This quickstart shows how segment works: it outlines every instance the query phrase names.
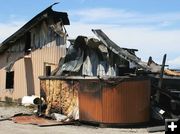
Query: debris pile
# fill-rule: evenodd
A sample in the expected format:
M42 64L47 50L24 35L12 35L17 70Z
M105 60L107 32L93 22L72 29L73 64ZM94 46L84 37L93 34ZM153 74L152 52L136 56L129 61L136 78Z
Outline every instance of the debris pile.
M131 77L141 75L148 76L152 81L151 105L152 111L152 117L158 119L163 120L167 118L179 117L179 93L178 89L171 89L170 85L165 85L164 80L165 76L174 80L175 75L177 80L180 73L169 69L165 68L165 64L166 56L164 59L162 65L159 65L153 61L151 57L148 62L145 62L135 55L136 49L132 49L122 48L109 39L107 35L100 30L92 30L94 34L99 38L89 38L85 36L79 36L74 40L69 40L71 44L68 49L65 57L61 59L58 66L51 74L52 77L61 77L65 78L73 76L84 76L94 77L94 76L99 78L104 77L108 77L129 76ZM78 111L78 84L71 84L65 82L57 85L61 85L61 87L53 87L56 83L50 83L50 91L44 91L48 95L45 96L48 106L45 114L50 114L53 110L59 107L59 111L67 116L75 110L72 109L77 109L74 111ZM72 86L76 85L76 89ZM74 95L74 91L76 92Z
M110 77L115 76L126 75L133 72L136 65L132 63L137 60L139 60L135 54L136 49L134 49L120 48L122 49L124 53L122 55L115 49L110 45L108 46L100 40L94 38L90 38L83 36L79 36L74 40L70 40L71 44L69 48L68 49L66 56L60 60L58 68L53 72L52 71L52 75L59 76L112 76ZM133 59L134 57L134 60L127 60L123 57L129 57L129 59ZM106 35L106 40L110 39ZM142 64L142 61L141 63L138 64Z

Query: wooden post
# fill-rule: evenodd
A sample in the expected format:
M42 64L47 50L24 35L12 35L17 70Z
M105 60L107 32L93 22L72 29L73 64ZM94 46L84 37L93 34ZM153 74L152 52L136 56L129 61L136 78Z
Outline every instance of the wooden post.
M162 65L161 70L159 77L160 77L159 79L158 86L160 90L162 87L163 80L164 70L166 59L166 53L163 57ZM157 90L157 94L156 98L157 102L159 102L160 96L160 92L161 91Z
M161 88L162 88L162 84L163 80L164 70L166 59L166 53L163 58L163 60L160 74L160 78L158 83L158 87Z

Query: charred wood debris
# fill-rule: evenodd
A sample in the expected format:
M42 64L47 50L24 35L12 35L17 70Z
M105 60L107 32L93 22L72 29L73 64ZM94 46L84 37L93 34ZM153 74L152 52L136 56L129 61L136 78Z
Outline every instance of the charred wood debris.
M58 68L54 71L53 71L51 75L58 76L97 76L101 79L101 76L114 76L112 77L121 76L127 76L131 77L138 76L147 76L151 81L151 120L159 122L164 122L165 118L171 119L172 118L180 118L180 72L177 70L168 69L168 67L166 64L166 54L164 55L161 66L153 61L152 57L149 57L148 62L145 62L135 55L136 49L132 49L122 48L111 40L109 38L102 30L98 29L92 31L98 38L89 38L85 36L79 36L73 40L69 40L71 44L68 49L65 57L60 60Z

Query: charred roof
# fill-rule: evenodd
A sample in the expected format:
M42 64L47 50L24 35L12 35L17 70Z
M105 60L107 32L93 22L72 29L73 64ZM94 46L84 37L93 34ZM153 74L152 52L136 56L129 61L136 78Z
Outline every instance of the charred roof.
M28 31L34 26L38 24L38 23L46 18L50 17L54 17L52 18L56 21L60 21L58 20L60 19L64 25L69 25L70 23L68 18L68 14L65 12L61 12L53 11L52 7L56 4L57 4L59 3L55 3L53 4L38 14L29 21L17 31L5 40L0 44L0 53L7 49L8 47L7 43L8 44L14 43L16 40L20 38Z

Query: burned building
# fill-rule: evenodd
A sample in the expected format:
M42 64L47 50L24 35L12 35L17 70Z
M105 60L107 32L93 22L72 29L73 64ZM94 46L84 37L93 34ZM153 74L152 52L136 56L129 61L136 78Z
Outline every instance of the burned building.
M143 62L140 58L135 55L135 49L121 48L108 38L108 36L100 30L92 30L98 38L89 38L85 36L79 36L74 40L70 40L71 44L67 51L66 55L60 59L58 67L53 71L49 77L40 77L41 81L41 94L45 99L48 105L46 112L46 114L53 112L61 112L68 116L73 116L81 121L84 121L107 124L129 124L140 123L149 121L150 115L150 110L151 108L152 117L157 119L156 117L163 119L165 117L170 118L179 116L179 98L177 97L179 93L177 83L173 84L175 89L170 89L170 84L166 83L168 77L174 81L180 74L180 73L163 67L165 66L165 57L161 66L153 62L151 56L148 62ZM159 110L164 111L164 115L159 114Z
M151 87L150 76L155 76L160 74L161 78L164 78L162 74L180 76L180 73L175 72L168 69L164 69L161 65L143 62L140 58L135 55L136 49L121 48L106 36L107 35L100 30L92 30L97 37L98 38L89 38L85 36L78 36L76 39L70 40L70 47L66 49L67 34L64 25L69 25L68 13L52 11L52 5L37 15L11 36L1 43L0 50L0 100L18 100L24 96L37 95L43 97L47 105L46 115L57 112L65 114L70 118L78 119L82 121L87 121L108 124L130 124L148 122L150 115L150 96L152 98L158 96L156 92L161 90L154 88L155 93L150 95ZM176 111L180 101L175 101L168 96L169 105L168 106L172 104L172 108ZM177 90L175 90L175 97L179 99L177 96ZM159 97L163 92L160 92Z
M45 114L48 115L55 112L61 113L66 115L70 118L78 119L81 121L86 121L94 123L111 124L130 124L146 122L149 120L150 98L150 81L147 77L134 75L137 69L144 68L149 69L147 65L138 58L135 54L136 49L121 48L108 38L108 36L100 30L92 30L99 38L89 38L85 36L79 36L74 40L70 40L71 44L68 49L65 57L61 58L58 66L51 74L51 76L44 76L40 77L41 83L41 96L45 99L48 106Z
M67 13L54 11L51 9L54 4L49 7L37 15L28 22L12 35L1 43L0 50L0 93L0 100L17 100L21 98L26 95L40 95L40 89L38 76L45 75L49 75L51 71L57 67L59 59L66 54L66 40L67 34L64 25L69 25L69 21Z

